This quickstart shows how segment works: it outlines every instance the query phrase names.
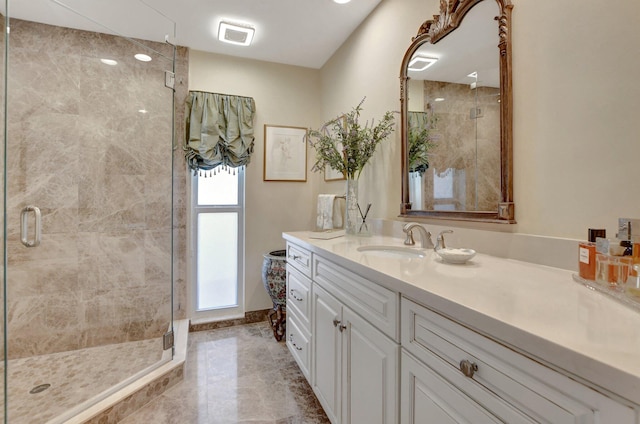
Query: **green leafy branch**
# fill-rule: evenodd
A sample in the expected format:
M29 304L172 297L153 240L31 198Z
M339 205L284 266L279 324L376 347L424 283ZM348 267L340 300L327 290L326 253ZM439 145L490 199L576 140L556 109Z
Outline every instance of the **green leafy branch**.
M316 151L316 161L312 169L314 171L322 171L327 166L341 173L348 178L357 179L368 161L373 155L378 145L389 136L394 129L394 117L391 111L386 112L376 126L373 120L362 125L359 121L364 99L353 110L326 123L318 130L310 130L307 135L308 142Z

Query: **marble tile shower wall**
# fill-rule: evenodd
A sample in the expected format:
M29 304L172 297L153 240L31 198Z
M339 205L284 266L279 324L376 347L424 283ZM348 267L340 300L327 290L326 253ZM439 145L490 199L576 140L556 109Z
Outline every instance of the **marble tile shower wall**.
M184 214L179 214L171 223L172 163L172 93L164 85L164 70L171 70L171 62L156 54L150 54L155 60L143 64L132 57L142 49L129 41L118 37L16 20L12 20L9 62L8 105L9 115L7 167L8 177L8 300L9 359L160 336L167 328L171 310L171 231L184 232ZM29 204L38 205L42 211L42 245L28 250L20 242L20 209ZM184 72L176 99L184 99L186 94L187 49L179 48L178 53L179 72ZM153 48L172 56L169 46L153 42ZM99 58L117 59L118 66L105 66ZM178 192L185 189L183 181L176 177ZM184 264L176 263L177 273L184 272Z
M500 118L499 100L499 89L485 86L471 90L469 85L443 82L424 81L425 111L435 107L438 123L435 130L436 144L431 156L430 165L437 173L447 175L447 169L467 170L467 175L460 180L462 193L457 195L458 200L464 200L465 204L457 205L459 210L493 210L500 197L500 174L492 171L500 168L501 153L499 139L500 135L498 122ZM423 196L430 210L434 204L434 182L432 173L425 173L426 182ZM479 107L483 114L475 119L471 119L470 110ZM476 164L480 164L479 175L484 176L476 181L474 174ZM447 101L428 104L438 97ZM476 206L476 189L478 202Z
M189 70L188 47L178 47L176 57L175 113L176 147L174 151L174 181L173 194L174 218L173 222L174 238L174 319L178 320L186 319L187 291L187 214L189 210L187 202L188 181L191 177L190 173L186 171L187 167L183 149L185 132L185 106L189 88L188 79Z

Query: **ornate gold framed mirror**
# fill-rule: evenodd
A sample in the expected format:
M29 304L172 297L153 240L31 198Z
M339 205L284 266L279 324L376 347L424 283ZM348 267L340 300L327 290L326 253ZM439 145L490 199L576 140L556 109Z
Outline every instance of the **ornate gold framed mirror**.
M513 196L511 51L511 11L513 7L510 0L440 0L440 14L423 23L404 56L400 72L401 88L402 189L401 216L414 218L419 217L507 223L515 223Z

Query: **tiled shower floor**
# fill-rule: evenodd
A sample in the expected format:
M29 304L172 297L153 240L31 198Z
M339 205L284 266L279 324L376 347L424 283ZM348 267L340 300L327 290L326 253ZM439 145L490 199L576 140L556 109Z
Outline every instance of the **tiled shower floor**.
M162 339L157 339L147 340L97 347L20 359L10 360L8 366L8 406L9 424L45 423L72 408L106 390L130 376L158 362L162 354ZM49 388L37 394L28 393L35 387L42 384L52 384ZM0 412L4 412L0 401Z
M184 379L132 415L123 420L120 424L236 424L241 423L264 424L324 424L329 422L307 382L283 342L276 342L267 321L213 330L189 333L187 356L185 366Z

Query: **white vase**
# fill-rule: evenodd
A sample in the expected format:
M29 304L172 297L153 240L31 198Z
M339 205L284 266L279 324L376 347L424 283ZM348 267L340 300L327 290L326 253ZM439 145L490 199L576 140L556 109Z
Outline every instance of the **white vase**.
M358 181L359 180L347 177L346 184L346 198L345 221L345 230L346 234L357 234L357 228L359 215L358 208Z

